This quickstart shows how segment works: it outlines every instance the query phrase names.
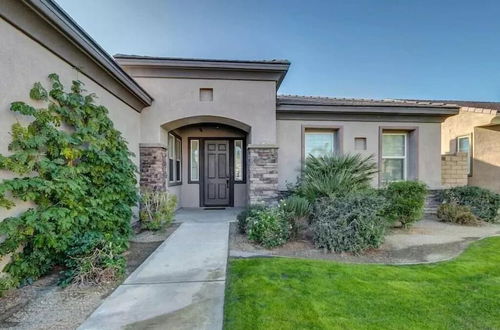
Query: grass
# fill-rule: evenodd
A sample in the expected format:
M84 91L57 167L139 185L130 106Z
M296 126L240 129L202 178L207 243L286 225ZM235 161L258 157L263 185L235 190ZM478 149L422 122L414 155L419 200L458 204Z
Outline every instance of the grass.
M229 276L225 306L225 329L423 329L500 329L500 238L496 237L475 242L458 258L451 261L433 264L408 266L369 265L363 264L347 264L325 261L277 258L232 259L229 266Z

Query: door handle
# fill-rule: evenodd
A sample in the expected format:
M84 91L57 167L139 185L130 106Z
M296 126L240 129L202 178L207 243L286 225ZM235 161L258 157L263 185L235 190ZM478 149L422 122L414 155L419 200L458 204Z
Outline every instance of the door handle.
M229 179L226 179L226 187L229 188Z

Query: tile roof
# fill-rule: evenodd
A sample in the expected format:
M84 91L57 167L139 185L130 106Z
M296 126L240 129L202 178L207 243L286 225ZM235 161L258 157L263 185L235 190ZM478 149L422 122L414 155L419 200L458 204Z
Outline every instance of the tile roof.
M449 100L404 100L407 101L420 101L435 102L439 102L451 104L455 104L461 107L465 107L478 108L495 110L500 111L500 102L475 101L471 101Z
M457 108L457 106L444 101L411 100L395 99L374 99L352 98L340 98L330 97L310 96L288 95L277 95L277 105L299 105L316 106L314 105L323 106L369 106L398 107L402 107L449 108Z
M135 55L121 54L115 54L113 57L117 59L133 59L156 60L164 60L183 61L190 62L188 61L199 62L206 62L239 63L244 63L267 64L291 64L288 60L283 59L261 60L242 60L220 59L194 58L165 57L151 56Z

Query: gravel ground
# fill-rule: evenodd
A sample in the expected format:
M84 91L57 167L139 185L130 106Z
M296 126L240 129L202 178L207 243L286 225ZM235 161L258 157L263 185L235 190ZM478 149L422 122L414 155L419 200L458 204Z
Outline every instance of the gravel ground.
M272 249L266 249L254 244L238 232L236 223L231 223L230 236L230 257L237 257L276 256L331 260L352 263L405 264L410 264L436 262L450 259L456 257L473 241L490 236L500 235L500 225L485 224L475 227L447 224L440 222L433 216L426 216L426 218L418 222L411 229L391 229L386 236L384 245L377 249L371 249L357 255L349 253L331 253L316 249L310 241L304 240L290 242L280 247Z
M100 286L78 287L69 287L62 290L57 284L58 275L55 273L44 277L33 284L11 292L4 297L0 299L0 328L15 329L76 329L122 281L118 281L104 284ZM156 233L144 232L137 234L131 241L129 250L125 254L127 261L126 276L132 273L180 224L174 224L165 230Z

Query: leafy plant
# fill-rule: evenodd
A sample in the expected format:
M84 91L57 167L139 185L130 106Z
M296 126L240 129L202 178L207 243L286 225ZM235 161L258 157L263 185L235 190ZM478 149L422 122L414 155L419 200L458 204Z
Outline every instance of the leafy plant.
M142 228L150 230L158 230L170 225L173 219L175 210L177 203L177 198L175 195L168 192L154 191L143 189L141 192L141 202L140 219Z
M248 239L253 241L267 248L270 248L282 245L287 242L290 236L291 225L290 224L285 217L282 211L278 206L257 211L247 219L247 231Z
M300 180L297 189L297 194L307 198L311 202L322 197L333 197L346 194L355 191L366 189L370 187L370 182L374 174L378 172L377 167L372 156L364 157L359 154L353 155L335 155L318 157L310 156L306 159Z
M27 283L49 272L56 265L65 265L75 244L88 236L104 237L113 255L118 255L126 249L131 231L130 222L132 211L138 200L136 185L136 168L130 159L132 155L129 151L125 140L109 118L107 108L94 104L94 94L84 95L83 82L73 81L70 92L66 92L56 73L48 76L53 86L48 93L40 83L36 83L30 93L32 99L49 102L46 108L35 108L23 102L12 102L10 110L33 119L26 127L16 122L12 127L12 141L9 146L10 156L0 155L0 169L14 172L18 177L0 182L0 206L11 207L16 203L7 196L36 203L36 207L31 208L17 216L7 218L0 222L0 234L6 238L0 245L0 256L12 255L11 262L3 269L17 281ZM83 252L81 257L92 256L98 247ZM69 271L79 269L79 263L67 264Z
M266 206L265 206L261 204L254 204L256 205L251 205L249 206L244 210L240 212L237 216L238 225L238 229L241 234L245 234L247 230L247 227L248 219L255 216L258 211L262 211L266 209Z
M66 271L62 272L62 278L60 283L63 287L72 284L79 286L92 285L113 281L118 279L124 274L125 264L125 258L117 253L113 245L113 241L101 234L89 232L81 237L68 249L67 253L68 257L65 261Z
M291 237L297 237L299 233L305 231L308 224L309 218L312 210L311 203L305 198L297 195L293 195L281 201L280 206L284 213L284 215L290 224L292 229Z
M483 188L472 186L462 186L443 190L440 195L441 200L445 203L454 203L461 205L468 206L473 214L477 217L485 221L493 223L500 222L500 194L495 193Z
M15 287L19 285L19 281L12 277L11 275L3 273L4 274L0 274L0 297L2 297L6 292Z
M357 253L365 249L378 247L382 244L387 224L382 214L385 204L384 198L373 191L367 190L352 193L341 197L320 199L316 204L313 218L312 227L316 247L325 249L331 251L340 252L347 251Z
M400 181L390 183L383 193L384 193L388 203L384 213L388 220L393 224L398 221L405 227L409 226L422 218L424 210L425 200L427 193L427 188L424 183L416 181Z
M454 203L446 203L440 205L437 211L437 215L438 219L443 222L447 222L464 225L479 225L481 222L471 211L469 207L462 205L458 205Z

